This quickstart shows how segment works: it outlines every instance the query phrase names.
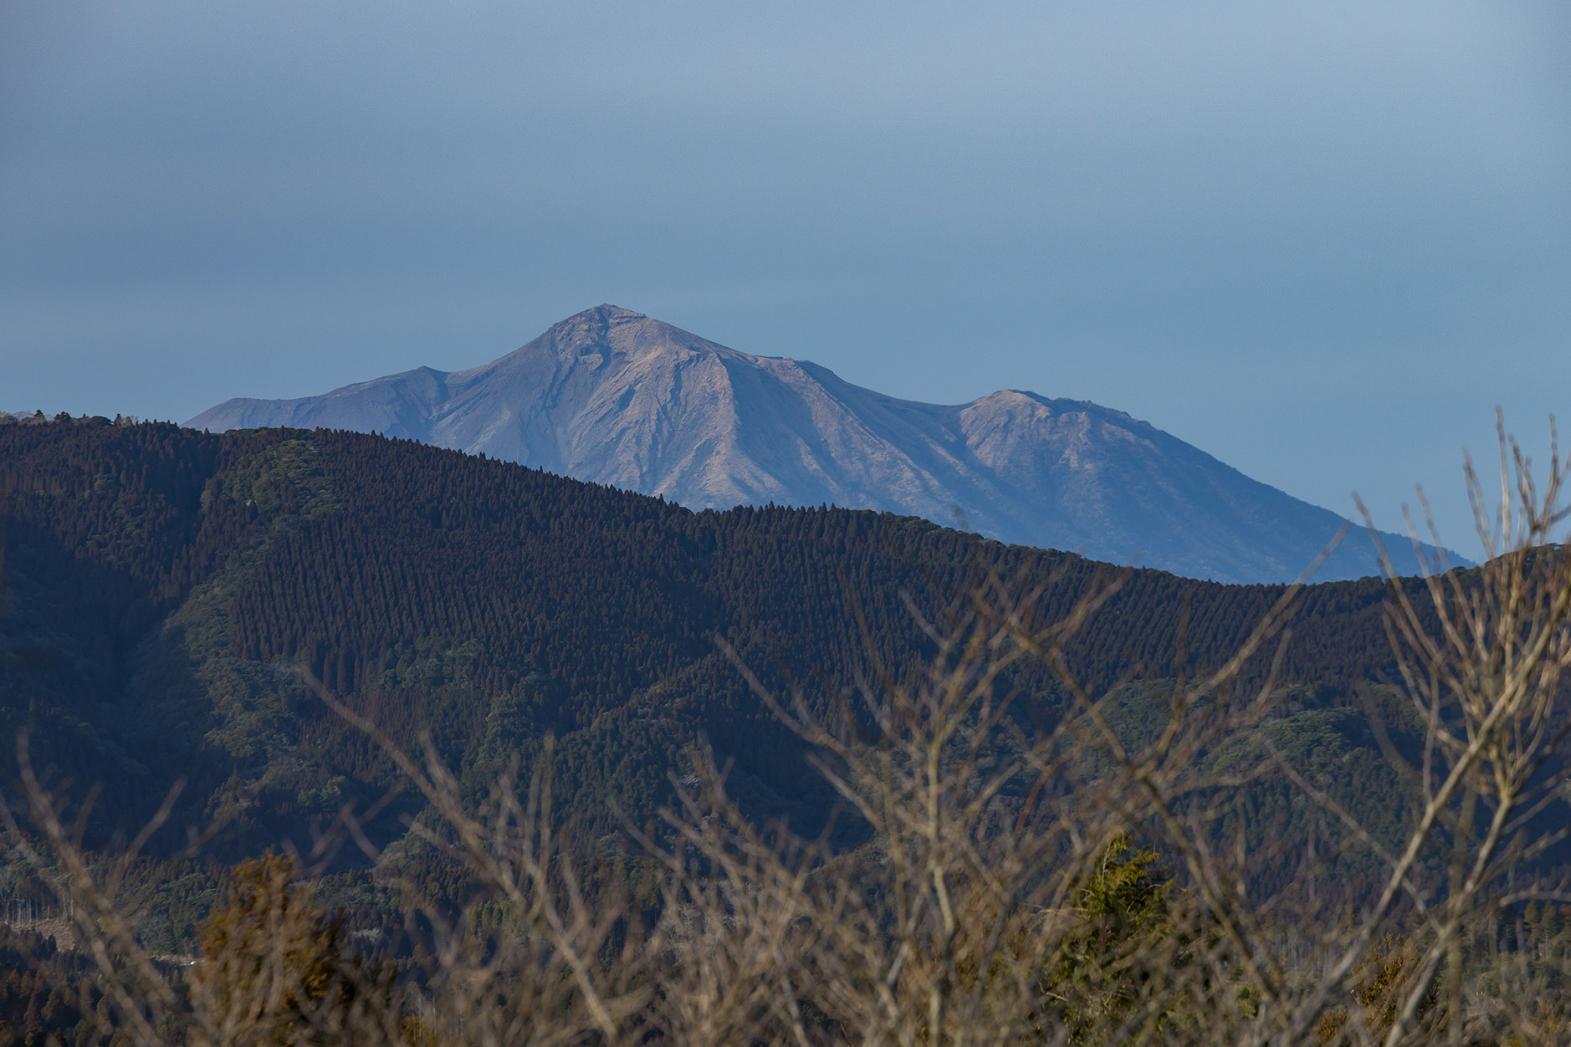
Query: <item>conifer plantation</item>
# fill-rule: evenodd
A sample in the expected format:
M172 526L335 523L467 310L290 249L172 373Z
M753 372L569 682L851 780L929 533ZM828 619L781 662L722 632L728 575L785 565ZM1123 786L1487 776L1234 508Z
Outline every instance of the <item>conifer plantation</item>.
M365 434L268 430L211 435L166 425L64 417L0 425L0 681L8 851L1 1014L17 1042L1067 1042L1424 1042L1446 1030L1484 1042L1551 1042L1563 1032L1565 759L1566 564L1547 538L1559 491L1522 488L1515 545L1484 567L1421 579L1282 587L1209 584L988 541L913 519L849 510L764 507L705 513L496 461Z

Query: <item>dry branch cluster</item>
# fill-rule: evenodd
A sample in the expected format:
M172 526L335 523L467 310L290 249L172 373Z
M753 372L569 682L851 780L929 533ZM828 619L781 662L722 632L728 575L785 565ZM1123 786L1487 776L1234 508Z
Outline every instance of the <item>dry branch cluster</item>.
M843 800L842 826L810 839L750 820L726 792L726 769L697 749L661 826L630 831L630 847L609 856L566 835L553 814L547 759L528 784L500 781L479 805L437 756L405 753L347 707L338 711L380 741L428 806L411 827L425 845L447 850L484 889L481 899L457 911L407 896L428 944L398 972L358 958L279 860L255 864L211 922L195 967L175 972L142 952L101 871L77 848L49 796L29 778L31 814L45 836L13 835L71 906L79 940L98 967L119 1032L132 1042L689 1043L1307 1043L1554 1042L1566 1037L1571 1001L1534 998L1546 975L1527 947L1483 963L1478 948L1529 901L1571 901L1563 886L1527 875L1562 834L1542 832L1542 814L1565 796L1566 670L1571 664L1571 558L1555 545L1566 466L1555 456L1542 490L1515 446L1505 442L1499 510L1486 513L1479 483L1471 483L1491 559L1477 571L1436 570L1419 590L1393 582L1389 634L1422 741L1416 760L1386 744L1408 790L1404 836L1377 835L1279 751L1209 772L1206 753L1270 716L1278 681L1240 688L1244 666L1269 661L1285 644L1297 589L1290 589L1231 660L1213 672L1174 683L1155 737L1132 741L1108 713L1118 687L1092 692L1075 677L1066 653L1112 592L1103 588L1058 622L1034 621L1032 596L1002 584L975 594L963 617L929 631L936 655L921 671L873 679L830 717L752 681L762 701L815 748L817 768ZM1368 851L1384 870L1373 895L1332 900L1314 892L1251 893L1252 872L1304 843L1260 853L1223 829L1242 789L1269 774L1287 781L1339 832L1322 846ZM1049 731L1027 732L1004 683L1011 665L1032 658L1053 667L1069 704ZM606 866L641 869L656 890L636 898Z

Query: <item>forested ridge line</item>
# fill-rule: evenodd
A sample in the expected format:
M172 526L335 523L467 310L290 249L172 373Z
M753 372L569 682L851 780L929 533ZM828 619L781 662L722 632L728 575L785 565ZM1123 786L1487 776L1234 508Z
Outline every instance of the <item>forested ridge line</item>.
M347 800L370 800L395 777L384 756L308 693L306 670L405 744L430 730L444 755L481 783L515 758L529 764L550 732L565 810L605 821L609 802L647 818L698 737L735 762L734 787L749 810L813 824L833 799L805 766L803 744L777 723L716 644L723 640L772 687L797 688L819 708L863 681L918 666L931 647L911 609L938 620L991 578L1034 596L1031 612L1050 622L1100 584L1122 583L1068 651L1074 670L1095 689L1134 677L1122 711L1133 730L1161 715L1160 680L1213 667L1229 656L1281 594L1281 587L1221 585L1093 563L1068 554L1002 545L914 519L843 509L767 507L697 513L648 497L407 441L332 431L257 430L211 435L165 424L67 420L0 427L0 599L0 728L30 730L35 760L77 785L104 783L96 826L126 835L176 775L188 778L183 819L230 816L233 854L252 853L281 836L302 836ZM1351 789L1376 772L1360 694L1391 674L1381 617L1386 585L1375 579L1307 587L1281 665L1282 712L1295 740L1314 744ZM1062 687L1045 668L1024 663L1001 680L1026 724L1050 725L1063 711ZM1244 673L1243 686L1259 685L1271 666L1268 650Z

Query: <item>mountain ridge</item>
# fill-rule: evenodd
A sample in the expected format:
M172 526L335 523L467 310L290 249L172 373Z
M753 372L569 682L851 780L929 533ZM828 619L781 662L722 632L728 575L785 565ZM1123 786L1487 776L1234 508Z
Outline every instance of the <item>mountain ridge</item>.
M335 428L397 436L495 457L673 500L693 508L727 508L737 504L838 505L913 515L1014 543L1067 550L1097 559L1229 582L1278 582L1296 579L1346 524L1342 517L1264 484L1125 411L1018 389L1002 389L957 405L904 400L855 385L818 363L744 353L629 309L606 304L574 314L527 344L486 364L451 372L423 367L292 400L231 399L192 418L187 426L215 431L259 427ZM1321 580L1378 574L1374 542L1354 528L1321 568ZM1398 571L1416 574L1419 564L1406 538L1383 537Z

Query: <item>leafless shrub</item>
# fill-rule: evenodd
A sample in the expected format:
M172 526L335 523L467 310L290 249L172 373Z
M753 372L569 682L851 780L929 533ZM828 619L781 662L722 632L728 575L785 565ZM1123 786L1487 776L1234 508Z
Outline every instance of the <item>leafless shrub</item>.
M975 593L965 615L926 628L936 654L926 666L865 681L854 705L817 715L802 696L775 694L737 660L762 702L813 748L815 764L867 838L850 850L749 820L726 793L726 769L698 746L659 827L628 829L659 876L658 905L637 905L553 815L549 757L523 786L506 777L477 805L429 744L418 759L318 687L324 702L379 743L428 805L411 837L458 859L484 889L484 900L455 911L395 885L430 937L418 972L396 981L324 940L322 918L275 868L255 912L274 932L213 939L188 980L145 954L116 902L113 878L90 860L22 756L24 790L41 839L10 823L15 844L36 868L51 870L113 1002L112 1020L133 1042L686 1043L1384 1043L1564 1041L1570 1007L1562 998L1571 964L1524 931L1504 950L1499 937L1528 901L1571 901L1569 887L1527 875L1564 831L1541 832L1540 817L1565 795L1566 670L1571 664L1571 557L1555 544L1568 468L1555 449L1541 488L1525 455L1502 434L1502 491L1493 517L1471 465L1467 476L1491 559L1477 571L1433 570L1418 589L1393 578L1387 629L1421 741L1416 762L1384 745L1409 788L1407 834L1394 840L1365 826L1281 751L1219 766L1207 754L1266 721L1281 690L1274 667L1245 688L1246 666L1279 665L1299 587L1290 587L1237 651L1213 671L1173 682L1156 736L1135 743L1110 715L1124 680L1094 692L1072 672L1069 651L1119 586L1101 586L1059 621L1036 621L1034 595L998 581ZM1254 896L1250 876L1264 862L1285 862L1304 841L1250 846L1222 830L1241 790L1269 775L1291 784L1333 830L1325 846L1367 852L1385 869L1372 897L1347 900L1340 919L1314 890ZM1011 668L1030 659L1051 668L1070 704L1049 731L1032 735L1012 711ZM374 852L348 809L341 830ZM323 945L302 964L301 938Z

